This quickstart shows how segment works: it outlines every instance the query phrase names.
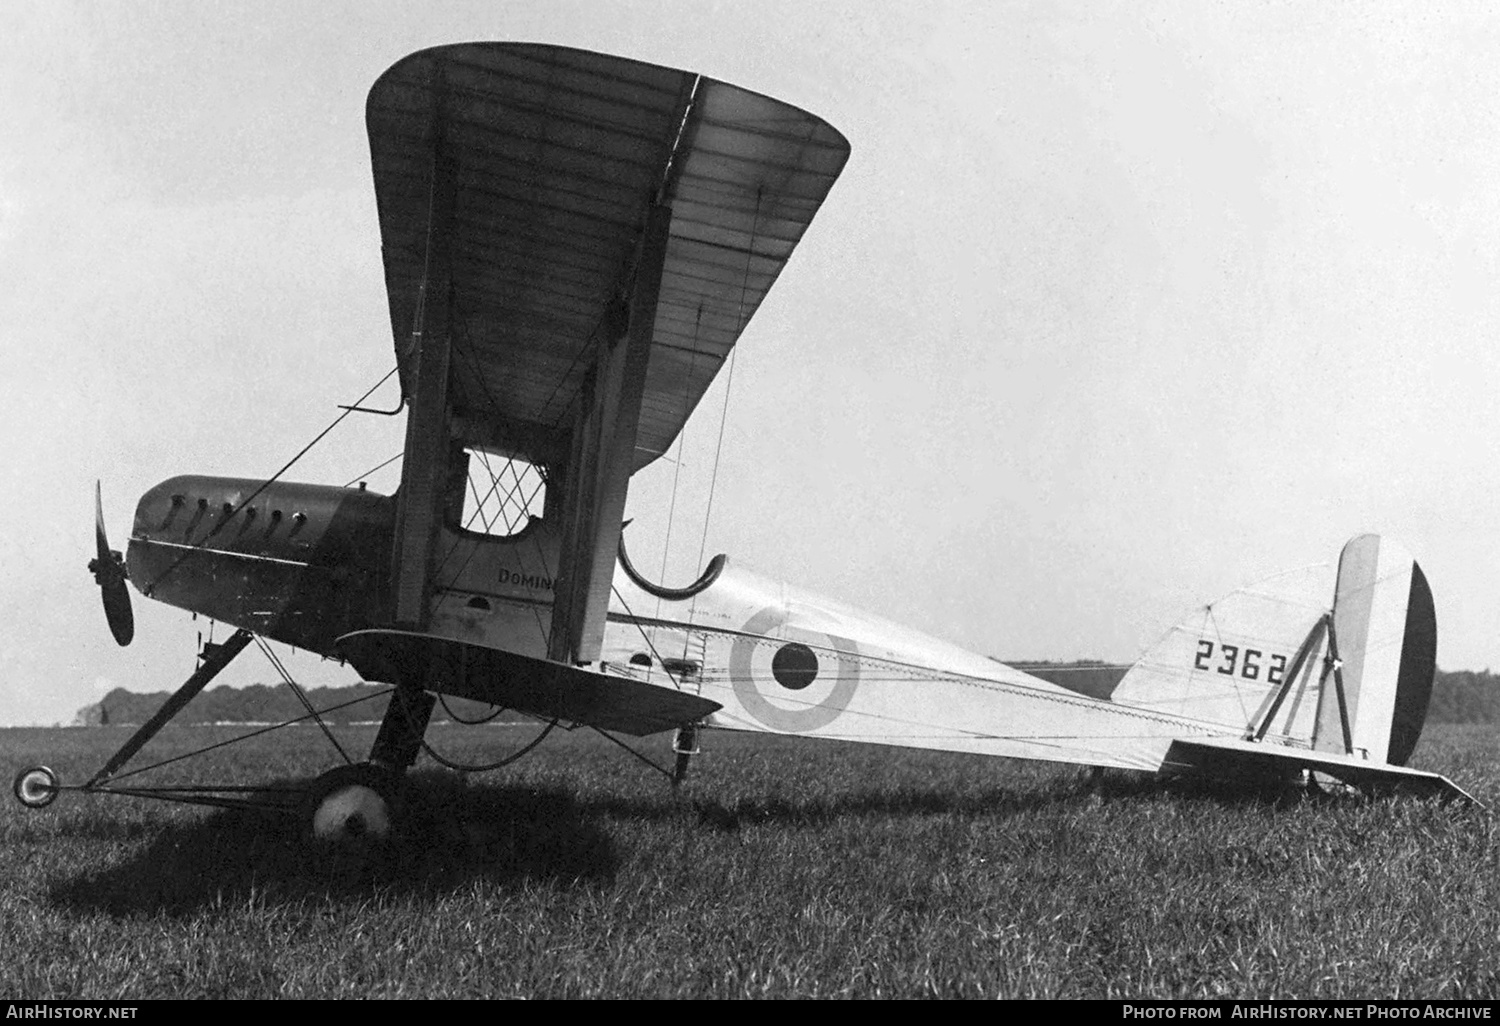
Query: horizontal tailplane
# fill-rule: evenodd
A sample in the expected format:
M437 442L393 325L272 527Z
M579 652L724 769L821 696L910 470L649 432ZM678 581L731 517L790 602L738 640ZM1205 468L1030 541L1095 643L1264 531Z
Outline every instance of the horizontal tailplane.
M1169 749L1160 771L1171 774L1188 774L1252 784L1282 784L1303 771L1323 773L1351 786L1481 804L1454 782L1439 774L1386 764L1378 764L1354 757L1232 739L1194 739L1174 741Z

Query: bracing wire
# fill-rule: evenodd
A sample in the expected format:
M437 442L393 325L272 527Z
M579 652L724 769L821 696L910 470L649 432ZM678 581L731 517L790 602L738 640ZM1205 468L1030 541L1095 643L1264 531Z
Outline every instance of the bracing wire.
M675 465L669 507L668 521L665 534L660 572L658 576L658 581L665 582L666 578L672 531L674 520L684 443L683 435L685 431L685 424L684 431L678 433L678 457ZM660 616L662 598L658 595L656 605L656 616Z
M359 481L366 478L398 460L404 456L404 452L400 452L383 461L351 479L342 486L347 488L353 485Z
M611 589L616 598L625 610L626 614L636 626L656 662L668 677L674 688L680 691L683 690L681 684L676 675L671 672L659 654L651 638L640 620L631 610L618 589L612 584Z
M490 533L493 521L484 514L484 502L488 499L488 494L482 498L479 494L478 488L471 475L468 479L469 490L475 501L475 514L469 519L470 524L476 515L482 523L486 533Z
M721 455L728 406L732 384L736 350L731 350L723 405L721 409L721 417L708 498L697 564L701 568L706 552L706 542L711 519Z
M662 767L627 744L601 728L591 727L596 733L620 747L637 759L671 779L673 778L673 772Z
M488 386L471 342L465 334L462 346L456 346L467 358L473 370L474 377L483 393L485 401L494 412L501 413L501 407ZM509 457L508 462L515 483L500 501L500 514L507 524L507 530L514 534L512 521L505 514L507 504L522 486L522 476L514 470L515 457ZM558 383L542 408L544 411L552 402L565 379L584 352L588 350L603 323L603 316L591 330L583 348ZM491 478L491 488L487 491L485 499L476 501L476 516L490 496L499 492L500 481L483 450L473 450L480 458ZM539 465L537 469L540 480L537 486L521 505L523 512L530 516L531 506L547 480ZM543 573L550 578L553 574L547 563L546 553L541 549L539 540L533 537L532 541L542 566ZM540 613L533 608L543 638L550 646L550 630L541 621ZM459 570L461 574L476 550L472 550ZM439 572L453 553L451 549L442 559ZM491 522L488 518L480 518L485 521L487 532ZM465 527L471 526L475 518L471 517Z
M294 681L282 662L275 654L266 641L259 635L254 636L257 645L291 690L337 752L347 765L352 765L353 761L344 749L308 698L301 687Z
M175 571L184 561L204 548L210 539L217 535L232 519L297 462L309 451L354 411L352 407L357 407L397 371L398 367L394 367L346 409L275 473L261 484L235 506L208 531L203 538L196 542L164 570L141 589L143 593L149 596L154 588Z
M523 473L516 470L516 459L508 456L506 465L499 474L495 473L489 462L487 454L481 452L480 457L495 484L491 494L497 493L507 471L511 474L512 483L506 492L498 497L498 515L504 520L508 532L514 534L522 516L529 518L533 517L532 504L546 482L540 480L529 496L517 498L525 483ZM517 518L513 521L507 512L513 505L517 510ZM543 570L547 569L543 558Z
M730 350L729 366L710 486L697 565L702 566L706 548L706 542L711 519L723 442L737 350L738 346ZM742 280L737 319L739 330L743 331L749 279L754 252L764 187L758 187L750 237L746 253L746 262Z
M476 500L474 510L462 527L468 531L476 519L484 523L487 533L493 521L484 515L484 507L490 496L499 493L504 471L497 475L486 454L481 450L474 450L491 481L491 486L481 499L471 476L468 482ZM514 483L499 501L498 517L504 521L508 532L513 534L515 525L506 512L508 505L523 485L522 477L515 469L515 459L509 458L507 465ZM467 553L452 578L455 582L459 580L478 551L478 546L470 545ZM534 501L545 483L543 478L529 496L517 503L524 514L528 515ZM528 603L545 643L550 641L550 633L536 605ZM439 576L459 547L456 542L443 556L433 576ZM544 575L552 577L539 543L535 543ZM520 550L516 549L517 558L520 559Z
M308 714L282 723L274 724L142 767L113 775L109 783L114 784L121 780L172 764L199 755L312 719L314 715ZM325 715L364 702L395 694L396 688L389 689L362 696L318 710L318 715Z
M661 569L658 580L664 582L666 578L668 561L682 461L686 423L678 434L677 443L678 455L675 461L667 527L664 542ZM698 346L701 335L701 323L704 304L700 301L695 317L694 340L690 355L688 372L684 377L684 399L692 378L698 352ZM657 596L656 613L659 618L662 599Z

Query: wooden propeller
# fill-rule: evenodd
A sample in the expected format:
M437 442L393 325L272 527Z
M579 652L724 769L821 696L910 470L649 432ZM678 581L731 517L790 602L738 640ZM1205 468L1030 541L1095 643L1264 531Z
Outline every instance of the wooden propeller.
M102 494L100 484L96 480L96 541L97 555L88 566L100 588L106 618L115 640L122 647L130 644L134 634L134 622L131 601L126 584L127 572L121 552L109 549L102 510Z

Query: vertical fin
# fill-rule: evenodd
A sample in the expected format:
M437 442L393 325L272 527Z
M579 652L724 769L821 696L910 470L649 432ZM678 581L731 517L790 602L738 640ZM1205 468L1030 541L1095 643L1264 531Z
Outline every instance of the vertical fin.
M1199 721L1207 729L1219 728L1224 734L1281 742L1293 740L1306 744L1312 733L1313 707L1326 635L1325 620L1334 574L1327 564L1282 573L1232 593L1199 609L1170 631L1132 666L1109 697L1112 702Z

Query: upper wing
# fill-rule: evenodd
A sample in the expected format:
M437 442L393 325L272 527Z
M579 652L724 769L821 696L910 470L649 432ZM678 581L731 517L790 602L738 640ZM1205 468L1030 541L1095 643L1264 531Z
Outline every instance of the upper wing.
M824 121L787 104L691 73L589 52L538 44L472 43L426 49L400 61L377 80L368 97L367 116L393 330L404 396L413 394L415 360L409 340L425 306L443 302L453 349L450 409L461 440L547 465L567 451L570 409L593 364L594 351L622 315L619 298L630 292L651 207L660 202L672 210L632 470L648 464L670 446L793 250L848 158L848 142ZM434 235L445 249L448 296L422 295Z

